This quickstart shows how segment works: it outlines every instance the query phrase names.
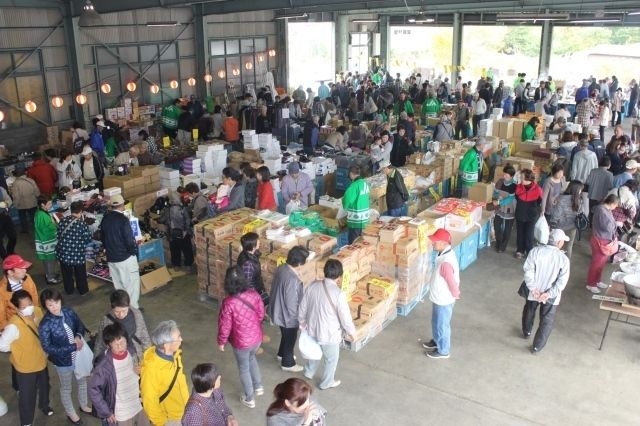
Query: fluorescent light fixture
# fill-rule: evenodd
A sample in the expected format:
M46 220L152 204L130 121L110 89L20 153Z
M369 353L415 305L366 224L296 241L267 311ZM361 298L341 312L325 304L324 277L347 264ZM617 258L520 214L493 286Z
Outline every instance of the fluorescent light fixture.
M176 21L158 21L156 22L148 22L147 21L146 26L151 27L174 27L179 25L181 24Z
M571 23L577 24L584 23L612 23L619 22L622 20L619 18L588 18L584 19L574 19L568 22Z
M435 22L435 19L433 18L419 17L412 17L408 19L407 22L412 23L418 24L427 23L431 23Z
M379 19L355 19L351 21L354 23L378 23L379 21Z
M633 12L629 12L626 14L630 16L635 15L640 15L640 11L635 11Z
M288 19L303 18L307 18L309 14L305 13L301 13L303 14L287 15L283 15L274 17L274 20L281 19Z
M503 22L510 22L533 21L567 21L569 18L569 14L549 14L517 13L513 14L503 13L499 13L496 17L496 21Z

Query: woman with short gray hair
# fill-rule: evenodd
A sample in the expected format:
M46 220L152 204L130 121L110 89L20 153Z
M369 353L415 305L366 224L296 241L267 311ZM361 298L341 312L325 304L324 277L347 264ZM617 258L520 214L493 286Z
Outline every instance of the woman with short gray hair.
M189 397L189 391L183 367L181 345L182 339L180 331L175 321L170 320L159 323L152 333L151 338L154 345L145 351L141 368L141 383L140 388L144 409L153 425L180 426L185 407Z

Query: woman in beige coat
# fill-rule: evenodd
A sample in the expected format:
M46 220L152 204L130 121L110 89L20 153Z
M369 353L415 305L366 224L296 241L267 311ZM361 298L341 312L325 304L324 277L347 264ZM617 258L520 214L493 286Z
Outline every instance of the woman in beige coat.
M11 187L11 193L14 205L18 211L20 220L22 233L27 233L29 228L33 228L34 218L37 205L37 198L40 194L40 190L34 180L26 176L25 172L25 168L23 164L17 164L13 174L17 177Z

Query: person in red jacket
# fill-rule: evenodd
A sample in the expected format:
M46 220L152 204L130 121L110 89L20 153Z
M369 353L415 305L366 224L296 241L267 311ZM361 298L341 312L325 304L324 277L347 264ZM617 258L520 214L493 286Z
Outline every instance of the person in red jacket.
M34 161L32 166L27 171L27 176L35 181L42 195L46 195L49 199L56 189L56 184L58 177L57 171L55 169L50 163L43 159L42 153L36 153L34 156Z
M276 211L277 207L275 199L273 187L271 183L271 174L269 168L265 166L262 166L257 170L259 177L257 192L257 210L269 210Z
M543 192L541 188L535 181L535 176L533 172L528 169L521 170L521 182L515 188L516 202L515 216L517 227L517 244L516 259L522 259L534 246L534 228L540 214L540 208Z
M249 408L256 408L255 395L259 396L264 394L260 371L256 357L257 352L261 345L263 340L262 321L265 315L264 305L260 296L249 284L246 280L242 269L238 267L230 267L226 272L224 288L227 295L222 302L219 314L217 343L219 350L223 352L227 342L231 343L238 366L241 381L244 392L240 399L242 404Z

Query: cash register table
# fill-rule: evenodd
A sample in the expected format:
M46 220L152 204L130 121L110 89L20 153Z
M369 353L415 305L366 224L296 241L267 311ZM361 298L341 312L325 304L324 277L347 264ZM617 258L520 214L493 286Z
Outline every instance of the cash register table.
M601 350L611 321L640 327L640 323L636 322L630 321L631 317L636 318L640 318L640 306L637 306L627 303L627 297L625 291L624 284L612 281L610 286L605 293L605 297L611 298L624 299L625 301L621 303L613 301L602 300L600 304L600 309L609 312L608 318L604 330L599 348Z

